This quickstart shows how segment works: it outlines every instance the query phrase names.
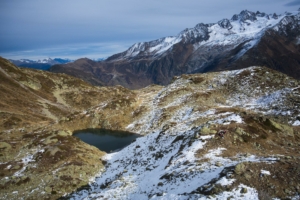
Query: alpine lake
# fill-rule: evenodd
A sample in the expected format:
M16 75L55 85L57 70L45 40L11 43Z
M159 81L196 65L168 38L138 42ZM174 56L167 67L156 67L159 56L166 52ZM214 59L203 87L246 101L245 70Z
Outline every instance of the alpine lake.
M129 132L116 130L98 129L86 129L82 130L78 130L73 132L73 136L74 136L80 139L84 142L88 144L92 145L98 148L99 150L104 151L108 153L115 152L120 150L132 143L132 142L136 140L136 138L141 137L141 135Z

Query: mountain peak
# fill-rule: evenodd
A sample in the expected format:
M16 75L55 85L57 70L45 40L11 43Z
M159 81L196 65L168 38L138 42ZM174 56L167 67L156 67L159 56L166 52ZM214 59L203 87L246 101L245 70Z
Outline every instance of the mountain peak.
M269 19L269 17L266 13L258 11L256 13L256 17L267 17L265 18Z
M234 16L230 19L233 21L237 21L239 20L243 22L247 20L253 21L252 22L257 20L256 15L254 12L246 10L242 10L244 11L241 11L241 13L237 15L238 14L232 15Z
M278 16L275 12L272 16L273 19L278 19Z
M230 20L226 19L222 19L224 20L220 20L218 23L219 26L225 29L231 29L233 27L231 23L230 24Z

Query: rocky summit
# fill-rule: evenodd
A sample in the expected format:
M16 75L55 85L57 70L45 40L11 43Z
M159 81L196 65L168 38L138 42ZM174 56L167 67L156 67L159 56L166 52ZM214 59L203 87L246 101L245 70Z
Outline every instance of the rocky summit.
M121 85L127 88L134 89L139 89L154 84L166 85L170 83L173 77L185 74L201 73L226 70L233 70L245 68L252 66L264 66L282 72L299 80L300 76L300 11L288 12L280 15L274 14L268 14L261 12L252 12L247 10L243 10L238 14L233 15L232 19L223 19L215 23L208 24L200 23L194 27L185 29L175 36L164 37L153 41L137 43L131 46L128 50L114 55L101 62L97 62L87 59L80 59L74 62L62 65L55 65L50 68L51 72L65 73L82 79L94 85Z
M68 75L18 68L6 60L0 59L1 86L0 111L0 198L6 199L169 199L299 199L300 187L300 115L299 111L300 101L300 92L299 81L284 74L266 67L254 66L243 69L201 74L185 74L174 77L168 86L153 85L137 90L130 90L121 86L107 87L96 87ZM88 128L100 128L133 132L143 135L119 152L110 153L102 152L72 136L73 131ZM224 21L223 26L229 25Z

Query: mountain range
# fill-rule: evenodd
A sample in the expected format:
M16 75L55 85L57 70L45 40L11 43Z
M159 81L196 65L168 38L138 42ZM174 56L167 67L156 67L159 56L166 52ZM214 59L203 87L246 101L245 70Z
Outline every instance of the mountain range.
M59 64L65 64L73 61L69 59L56 58L52 59L53 58L46 58L44 59L40 59L36 61L28 59L20 59L16 60L10 59L8 60L17 66L21 67L37 69L44 70L48 70L52 65Z
M282 72L297 79L300 79L300 11L288 12L281 15L244 10L238 14L233 15L232 19L223 19L215 23L208 24L200 23L193 28L187 28L175 36L166 37L148 42L143 42L134 44L127 50L121 53L116 54L103 61L97 62L87 59L81 59L62 65L54 65L49 69L53 72L64 73L81 78L94 85L120 85L132 89L138 89L153 84L165 85L170 83L173 77L182 74L205 73L205 72L240 69L254 65L265 66Z

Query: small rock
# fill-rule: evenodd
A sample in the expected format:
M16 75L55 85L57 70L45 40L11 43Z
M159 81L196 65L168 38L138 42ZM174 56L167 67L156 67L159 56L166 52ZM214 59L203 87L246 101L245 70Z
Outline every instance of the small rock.
M235 133L239 134L237 135L242 135L246 134L244 130L241 128L237 128L235 131Z
M246 153L245 156L246 157L250 157L252 155L250 153Z
M58 139L52 139L49 137L47 138L42 142L47 145L49 144L58 142Z
M52 189L52 188L47 186L46 188L45 186L45 190L47 193L51 193Z
M63 136L67 136L73 134L71 132L62 130L58 132L58 135Z
M209 128L205 126L200 130L200 134L203 135L215 134L218 132L216 130L212 130Z
M17 170L21 168L21 166L20 165L16 165L14 166L10 169Z
M247 193L248 192L247 188L242 188L241 191L241 193Z
M217 185L216 185L211 189L210 194L212 195L220 193L223 191L222 187L221 187Z
M164 183L160 182L156 185L161 186L163 186L163 184Z
M284 191L286 194L290 194L291 193L289 189L285 189Z
M250 180L252 176L249 174L247 173L243 176L247 179L245 180Z
M220 162L217 162L215 165L219 167L223 166L224 165Z
M246 167L244 163L239 163L239 164L235 166L235 170L234 170L236 174L241 175L244 171L245 173Z
M11 149L11 145L5 142L0 142L0 150L4 149L2 150L7 151Z

